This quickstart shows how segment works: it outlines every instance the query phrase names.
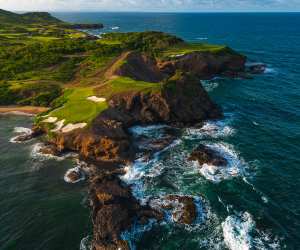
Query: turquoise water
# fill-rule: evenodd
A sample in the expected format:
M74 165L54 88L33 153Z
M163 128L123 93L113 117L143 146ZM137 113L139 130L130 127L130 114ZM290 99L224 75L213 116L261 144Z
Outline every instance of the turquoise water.
M113 27L120 27L116 31L162 30L180 36L187 40L222 44L226 44L247 55L250 61L267 63L268 67L266 74L257 76L252 80L215 79L204 83L212 98L223 107L226 116L224 120L218 123L210 123L200 130L186 130L176 143L148 164L135 164L132 169L136 171L125 180L137 186L136 195L141 198L172 193L193 195L202 198L206 216L205 222L188 227L183 227L170 222L164 225L155 225L135 241L138 249L298 249L300 244L300 86L300 14L205 14L101 13L55 13L56 17L75 22L104 22L106 29L94 33L111 32ZM85 184L73 185L63 183L63 175L68 168L72 167L72 162L67 161L59 162L53 160L40 162L33 161L30 155L32 143L19 145L8 143L14 126L28 126L31 121L26 118L0 118L0 177L1 202L0 245L4 249L78 249L81 239L90 234L88 210L85 205ZM186 156L201 142L215 148L230 160L231 172L225 172L214 175L207 172L200 172L198 167L186 161Z

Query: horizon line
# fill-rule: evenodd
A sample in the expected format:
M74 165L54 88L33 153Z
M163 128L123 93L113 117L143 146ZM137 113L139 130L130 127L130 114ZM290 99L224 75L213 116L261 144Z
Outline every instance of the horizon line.
M56 13L54 12L65 13L174 13L172 14L181 13L193 13L195 14L200 13L198 14L207 13L246 13L244 14L251 13L300 13L300 10L260 10L227 10L213 10L191 11L187 10L179 11L171 11L173 10L167 11L153 10L149 11L139 10L126 10L122 11L114 10L9 10L7 11L16 12L49 12Z

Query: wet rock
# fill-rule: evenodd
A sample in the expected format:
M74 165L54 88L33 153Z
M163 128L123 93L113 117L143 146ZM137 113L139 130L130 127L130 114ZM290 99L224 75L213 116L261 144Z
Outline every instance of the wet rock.
M173 221L180 224L186 224L190 225L191 224L196 220L197 216L197 208L195 203L195 199L191 196L179 195L166 195L168 196L153 199L149 201L150 206L156 209L156 210L165 211L171 215Z
M217 166L226 166L228 161L217 152L210 148L202 144L201 144L193 151L188 160L191 161L199 161L197 162L201 165L205 164Z
M23 133L19 135L14 138L13 141L18 143L28 141L34 138L32 134L29 134Z
M130 187L126 186L118 177L119 171L108 172L103 172L92 179L90 185L90 201L92 209L93 226L94 237L92 246L94 250L99 249L129 249L127 243L121 239L121 233L126 230L128 230L136 219L143 223L147 223L150 218L160 218L159 213L147 206L141 206L137 200L132 195Z
M74 167L76 168L69 169L66 173L64 177L64 180L69 183L76 183L86 179L86 174L82 168L80 167Z
M195 220L197 216L197 211L194 198L190 196L169 195L166 198L167 201L170 201L170 206L174 208L172 215L173 219L177 222L183 224L192 224Z
M59 156L62 154L58 151L56 146L52 144L48 144L46 145L45 145L39 149L39 153L48 155Z
M170 60L159 62L158 66L162 72L170 76L175 74L176 70L180 70L184 72L189 72L201 79L210 79L216 76L224 74L226 71L229 75L229 72L235 73L242 72L245 70L246 57L237 53L233 51L229 48L220 52L215 53L203 52L194 52L185 54L179 57L175 57Z
M252 63L254 64L249 64L247 67L247 71L252 74L261 74L265 72L267 66L265 64L261 63Z

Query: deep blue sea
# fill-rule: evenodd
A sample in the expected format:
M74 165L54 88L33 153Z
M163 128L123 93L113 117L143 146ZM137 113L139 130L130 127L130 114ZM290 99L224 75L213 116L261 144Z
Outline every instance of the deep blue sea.
M128 183L132 184L137 198L144 199L148 196L158 196L168 194L190 194L201 200L199 206L204 215L194 226L180 226L175 223L155 224L142 233L128 232L123 237L134 236L133 245L138 249L188 250L193 249L229 249L236 250L259 249L300 249L300 243L300 13L242 13L197 14L193 13L52 13L57 17L69 22L102 22L106 28L93 33L156 30L167 32L181 37L188 41L207 43L225 44L246 55L251 62L261 62L267 64L267 72L252 79L219 79L203 82L211 97L224 109L225 119L217 122L208 122L200 129L186 129L178 140L169 148L147 163L136 162L124 178ZM32 156L32 148L38 142L34 141L24 144L12 144L8 141L13 135L15 126L29 127L31 122L30 118L9 116L1 116L0 124L0 249L51 249L60 250L79 249L81 240L91 234L89 211L86 205L86 190L84 183L71 185L64 182L63 177L66 170L75 164L70 160L38 159ZM219 171L210 166L200 168L185 159L199 143L203 143L217 150L230 161L229 168ZM161 127L147 128L134 128L134 132L152 133L156 136ZM86 249L83 243L80 249Z

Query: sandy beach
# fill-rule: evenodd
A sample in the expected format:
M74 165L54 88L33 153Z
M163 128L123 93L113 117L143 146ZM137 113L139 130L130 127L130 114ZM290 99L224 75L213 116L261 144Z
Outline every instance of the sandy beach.
M50 108L45 107L27 106L0 106L0 114L8 114L25 115L35 115L39 113L47 111Z

